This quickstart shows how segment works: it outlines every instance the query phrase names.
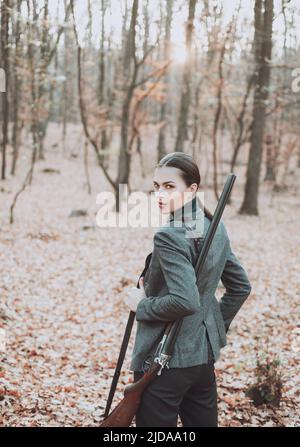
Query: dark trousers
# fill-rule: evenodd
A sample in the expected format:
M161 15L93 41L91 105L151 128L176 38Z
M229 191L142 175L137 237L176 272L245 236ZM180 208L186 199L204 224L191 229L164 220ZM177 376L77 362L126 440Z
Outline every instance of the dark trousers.
M161 374L154 379L143 392L140 406L136 414L136 427L176 427L179 414L183 427L217 427L217 392L213 353L209 344L208 354L209 353L208 363L184 368L163 368ZM134 371L134 381L140 380L144 372Z

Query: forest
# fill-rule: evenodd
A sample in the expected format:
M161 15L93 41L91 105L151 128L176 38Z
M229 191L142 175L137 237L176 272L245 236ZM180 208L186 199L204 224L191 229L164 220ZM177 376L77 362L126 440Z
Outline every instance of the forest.
M249 275L253 291L230 329L227 343L217 364L219 426L299 426L299 354L300 340L299 317L299 254L300 122L300 3L293 0L0 0L0 403L0 426L100 426L129 311L124 302L125 291L135 286L146 256L153 248L153 228L107 228L97 225L98 193L110 192L115 199L115 210L119 213L122 197L120 186L126 184L129 194L140 191L149 195L153 190L152 179L155 165L169 152L183 152L192 156L199 166L206 205L213 212L229 172L237 176L224 216L232 246ZM121 400L124 387L132 381L129 366L132 335L113 403ZM222 296L223 287L220 282L216 294Z

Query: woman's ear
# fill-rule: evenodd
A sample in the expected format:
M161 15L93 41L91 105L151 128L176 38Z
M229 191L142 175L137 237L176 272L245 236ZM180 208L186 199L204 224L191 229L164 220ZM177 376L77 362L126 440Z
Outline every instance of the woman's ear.
M189 188L190 188L191 192L196 193L198 189L198 187L197 183L193 183Z

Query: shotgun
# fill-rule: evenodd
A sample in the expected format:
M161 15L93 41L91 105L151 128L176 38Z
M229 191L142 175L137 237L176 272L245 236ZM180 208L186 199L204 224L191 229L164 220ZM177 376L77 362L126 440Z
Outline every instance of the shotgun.
M149 385L168 363L172 355L174 345L180 329L183 319L178 319L167 323L162 339L158 345L152 362L149 368L138 381L132 383L126 386L124 390L124 397L111 413L107 415L112 401L112 397L116 387L116 380L120 373L119 369L125 355L126 347L124 349L124 337L121 350L108 401L104 415L104 419L99 427L129 427L138 409L144 389ZM195 267L197 282L199 281L202 268L204 264L211 244L226 204L230 195L236 176L231 172L228 176L217 206L214 215L204 239L200 254ZM131 312L127 326L132 322L132 316L133 312ZM128 345L129 334L127 330L125 333Z

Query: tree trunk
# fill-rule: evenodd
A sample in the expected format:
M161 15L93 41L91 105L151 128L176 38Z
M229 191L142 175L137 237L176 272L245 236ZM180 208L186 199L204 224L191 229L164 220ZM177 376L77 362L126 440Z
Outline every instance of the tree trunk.
M166 60L170 59L170 38L172 18L172 14L173 0L167 0L167 11L165 27L165 31L164 54L164 59ZM166 131L167 128L166 123L160 128L158 140L158 162L166 153L166 147L165 143ZM165 122L167 118L166 115L167 101L167 97L161 105L160 114L160 122ZM168 84L169 80L169 73L165 77L165 83Z
M274 144L272 136L268 134L266 137L266 143L265 141L266 147L266 171L264 180L267 181L274 181L276 180L275 171L275 155Z
M255 43L256 53L258 58L257 63L258 75L254 93L253 116L253 121L251 133L251 142L248 161L247 170L244 199L239 214L247 214L258 215L258 197L263 145L263 141L266 113L266 104L269 94L269 89L271 69L269 62L272 52L272 33L273 11L273 0L264 0L264 12L263 21L259 24L255 23L255 26L261 26L257 33L257 40ZM258 12L262 10L262 0L256 0L255 5L255 17L262 15ZM260 43L259 34L261 37L261 45Z
M14 78L14 86L12 102L13 110L13 119L12 140L13 152L12 156L11 175L14 175L16 171L18 155L20 143L20 134L21 130L19 122L19 114L20 90L21 78L18 73L18 68L21 63L21 52L20 43L21 33L20 20L21 0L17 0L17 10L18 14L16 18L15 33L15 48L14 61L15 65Z
M105 0L101 0L101 32L100 47L99 70L99 87L98 102L100 106L103 106L105 102L104 94L105 76L105 65L104 56L105 52L104 48L105 32L105 15L106 9ZM106 167L108 166L107 162L108 158L105 154L105 152L101 152L107 150L107 138L106 129L104 128L101 132L101 148L100 155L103 163L105 163Z
M125 97L122 108L120 148L118 171L116 199L116 212L119 212L120 202L122 199L119 188L121 184L128 184L130 173L130 164L131 156L128 152L128 133L131 103L134 91L134 86L137 74L135 55L136 47L136 27L138 11L138 0L134 0L132 8L131 22L125 52L128 57L126 61L124 61L124 83L128 79L130 79L130 84L126 88Z
M9 67L9 22L10 0L2 0L1 7L1 59L3 60L2 67L5 71L6 85L6 90L2 94L3 102L2 115L3 113L2 134L2 155L1 178L4 181L6 177L6 152L8 140L8 133L9 111L9 103L8 99L9 87L9 80L10 76Z
M187 57L184 65L183 78L183 84L181 96L180 109L179 113L177 131L177 135L175 147L175 151L180 151L184 152L183 144L188 138L188 116L190 101L190 87L191 71L190 67L191 57L191 46L193 30L193 25L195 13L196 1L198 0L189 0L189 8L188 21L186 27L186 47Z

